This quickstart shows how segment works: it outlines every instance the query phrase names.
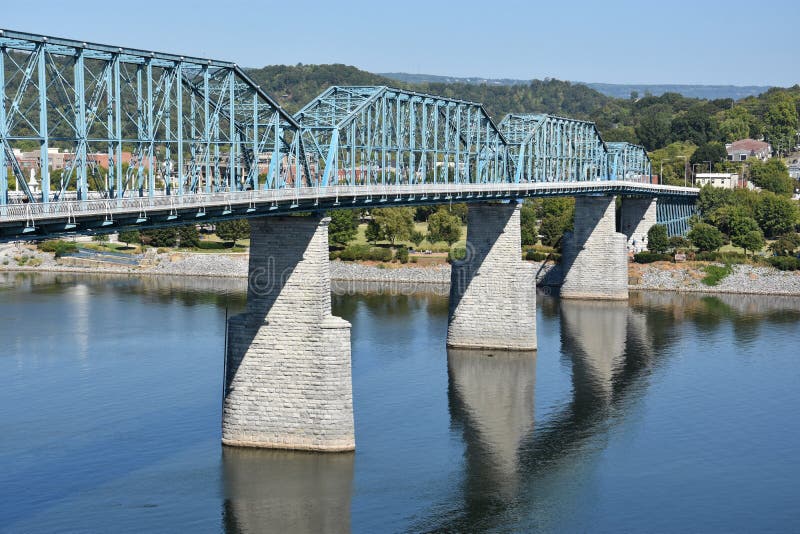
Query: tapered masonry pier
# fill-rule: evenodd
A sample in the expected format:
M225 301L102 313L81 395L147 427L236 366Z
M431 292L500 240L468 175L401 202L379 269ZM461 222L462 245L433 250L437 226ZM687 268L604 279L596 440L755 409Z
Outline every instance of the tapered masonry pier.
M347 451L355 448L352 399L350 323L331 314L328 218L312 217L271 217L251 220L251 241L246 312L229 319L222 428L222 440L225 445L322 451Z
M448 347L510 350L536 350L536 288L534 267L522 259L520 231L520 207L516 202L508 203L482 203L469 205L466 256L463 261L454 262L451 272L451 281L447 343Z
M623 300L628 298L628 283L626 235L616 232L616 210L615 197L611 196L576 197L574 224L574 230L564 236L562 246L562 267L563 281L560 292L561 298Z
M657 198L645 198L627 197L622 200L620 217L621 221L620 227L622 233L626 236L628 246L632 249L645 249L647 242L647 236L649 229L657 223Z

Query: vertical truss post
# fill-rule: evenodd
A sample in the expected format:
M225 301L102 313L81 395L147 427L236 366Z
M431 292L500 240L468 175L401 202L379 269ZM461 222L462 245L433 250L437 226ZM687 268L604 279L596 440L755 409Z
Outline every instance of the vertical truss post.
M152 68L152 59L146 60L147 109L147 133L148 149L147 153L148 175L148 196L152 199L155 195L155 174L154 143L155 139L153 115L153 91Z
M39 125L40 147L40 165L42 200L45 204L49 203L50 180L49 171L49 156L48 154L49 142L47 112L47 91L46 68L46 47L45 43L41 43L38 47L38 82L39 104Z
M88 196L87 175L87 127L85 97L85 85L84 52L81 48L77 53L74 65L75 105L76 132L78 137L75 169L76 173L76 192L78 200L86 200Z
M251 187L256 192L259 188L259 161L260 157L259 152L259 142L258 129L259 125L258 104L258 96L255 91L253 94L253 111L252 118L253 122L252 131L252 151L253 151L251 172L252 178L252 183Z
M182 63L179 62L176 67L176 117L177 123L176 127L177 139L177 166L178 194L182 196L184 192L184 181L186 178L184 175L184 143L183 134L184 130L183 121L183 80Z
M124 194L124 188L122 168L122 111L121 100L122 96L120 74L120 57L118 53L114 56L113 77L113 112L115 124L114 127L114 162L116 178L115 195L120 202ZM111 162L109 162L109 168L111 168Z
M203 66L203 101L204 123L203 138L205 150L205 193L211 193L211 186L210 139L211 135L210 122L210 78L208 66ZM198 187L199 190L199 182Z
M6 51L5 47L0 47L0 204L3 208L0 214L5 214L5 210L4 206L8 203L8 173L6 163L7 130L6 113L6 98L5 75L5 57Z
M228 191L238 190L236 178L237 156L236 146L235 111L235 106L234 102L235 94L235 77L232 70L229 76L229 153L228 176Z

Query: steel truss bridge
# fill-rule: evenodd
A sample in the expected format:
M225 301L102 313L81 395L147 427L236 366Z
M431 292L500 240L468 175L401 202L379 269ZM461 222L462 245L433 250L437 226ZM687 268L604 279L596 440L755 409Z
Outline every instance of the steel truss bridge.
M627 143L604 143L594 123L542 114L510 114L496 126L481 104L385 87L330 87L292 117L233 63L0 30L0 240L37 239L52 235L111 232L130 227L146 228L320 209L513 199L536 196L617 194L660 198L658 216L675 233L685 232L685 221L692 211L698 189L651 184L650 162L644 148Z

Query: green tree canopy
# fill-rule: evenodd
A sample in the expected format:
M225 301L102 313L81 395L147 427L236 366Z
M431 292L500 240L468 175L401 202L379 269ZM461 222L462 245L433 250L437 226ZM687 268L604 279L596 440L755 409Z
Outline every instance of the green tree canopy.
M359 214L357 210L351 209L343 209L339 210L332 210L330 213L331 220L328 229L329 244L334 244L345 245L356 237L358 229L359 219Z
M687 236L693 245L701 251L714 251L721 247L724 243L724 236L718 229L706 223L699 222L693 225Z
M443 241L450 246L461 238L461 219L457 216L449 212L445 209L441 209L428 218L428 240L432 243Z
M414 208L406 207L399 207L395 208L380 208L371 210L372 219L377 223L383 236L393 244L398 240L408 239L414 229Z
M797 202L788 198L769 193L762 193L755 211L755 218L766 236L773 237L794 231L800 217Z
M792 195L794 184L789 175L787 166L779 158L772 158L764 162L754 159L749 164L750 179L755 185L765 190L770 191L782 195Z
M235 245L237 240L249 237L250 233L250 225L248 219L237 219L235 220L221 221L216 224L215 230L218 237L223 240L231 242Z
M536 208L531 200L526 199L521 208L520 219L521 217L521 244L525 246L535 245L538 240L537 228L536 223L537 219L536 214Z
M692 155L690 161L691 164L701 163L709 161L713 164L719 163L726 160L727 156L727 152L725 146L719 142L713 141L700 145Z
M666 226L660 224L656 224L649 229L647 235L648 242L647 247L650 251L661 254L665 253L669 248L669 240L667 228Z

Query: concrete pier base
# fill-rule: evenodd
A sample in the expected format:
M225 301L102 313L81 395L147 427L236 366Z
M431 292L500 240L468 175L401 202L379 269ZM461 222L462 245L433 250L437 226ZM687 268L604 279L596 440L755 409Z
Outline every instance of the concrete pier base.
M628 282L626 236L616 232L615 213L616 209L615 198L610 196L576 198L574 230L564 236L562 244L562 272L564 276L560 292L561 298L624 300L628 298L627 280Z
M518 204L496 204L483 203L468 205L467 256L463 261L454 262L452 266L447 347L510 350L533 350L537 349L536 334L536 289L534 267L521 259L520 208Z
M225 390L222 421L222 443L235 446L323 451L349 451L355 448L352 396L349 323L331 315L329 254L328 249L328 220L314 217L273 217L251 220L251 238L247 306L245 312L229 319Z
M621 222L620 227L621 231L626 237L628 246L631 250L640 251L645 249L647 244L647 234L651 227L655 225L657 221L657 200L654 198L639 198L629 197L622 200L620 216Z

